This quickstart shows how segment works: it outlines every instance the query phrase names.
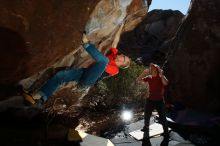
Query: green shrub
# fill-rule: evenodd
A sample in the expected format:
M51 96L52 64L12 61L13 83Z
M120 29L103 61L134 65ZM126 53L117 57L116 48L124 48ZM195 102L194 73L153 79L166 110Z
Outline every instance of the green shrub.
M144 103L144 99L143 101L144 96L146 93L146 86L140 85L136 83L136 78L141 74L144 69L144 66L139 65L134 62L131 62L131 64L129 68L121 70L119 74L115 76L104 80L99 82L97 85L97 92L106 96L109 99L104 99L107 100L111 100L111 105L115 105L114 106L122 104L140 104Z

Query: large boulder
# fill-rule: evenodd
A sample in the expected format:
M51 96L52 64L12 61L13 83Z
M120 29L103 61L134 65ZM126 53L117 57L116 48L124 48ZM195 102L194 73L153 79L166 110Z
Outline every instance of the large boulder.
M60 59L78 47L80 43L81 35L80 30L83 30L91 12L100 0L89 1L81 2L80 0L68 1L51 0L45 1L31 1L27 0L19 1L21 0L9 1L5 0L0 2L0 52L1 56L0 71L1 69L0 78L0 83L1 89L6 90L6 87L10 88L17 82L23 78L27 77L53 64Z
M88 55L80 51L81 37L83 31L86 30L87 35L91 40L94 43L104 52L108 50L116 31L121 23L126 21L125 30L129 30L135 27L140 22L147 11L146 4L141 0L88 0L84 1L78 0L66 1L54 0L40 1L19 0L9 1L5 0L0 2L0 53L1 57L0 66L0 93L3 97L14 92L12 89L19 80L29 77L37 73L50 67L77 66L77 67L88 66L92 59L88 60Z
M220 88L219 84L220 80L220 59L219 61L220 47L220 22L219 15L220 1L214 0L215 1L203 0L193 0L189 11L185 19L180 28L176 37L172 43L170 54L168 65L168 70L167 74L170 81L171 90L171 94L173 98L184 103L192 108L199 110L216 112L220 112Z
M167 10L154 10L152 11L151 11L146 15L144 19L134 30L127 32L122 35L121 40L119 45L122 50L134 58L137 59L146 65L150 62L152 61L156 62L158 58L165 57L160 55L160 53L166 54L167 50L162 49L168 41L172 39L176 33L178 28L181 23L182 19L184 15L179 11ZM159 54L159 57L155 57L158 56Z

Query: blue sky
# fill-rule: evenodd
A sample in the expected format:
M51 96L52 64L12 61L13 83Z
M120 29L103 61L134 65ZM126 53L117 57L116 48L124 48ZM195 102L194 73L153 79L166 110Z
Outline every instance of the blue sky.
M178 10L182 12L184 14L186 14L189 7L190 3L191 0L152 0L152 3L151 3L149 11L153 10L154 9L165 9L165 10L167 9Z

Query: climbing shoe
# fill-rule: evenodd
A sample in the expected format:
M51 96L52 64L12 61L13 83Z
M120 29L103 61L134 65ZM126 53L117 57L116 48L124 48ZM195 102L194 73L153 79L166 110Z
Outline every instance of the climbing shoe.
M30 94L26 91L23 90L23 92L21 94L26 102L33 104L32 105L36 103L36 102L31 94Z

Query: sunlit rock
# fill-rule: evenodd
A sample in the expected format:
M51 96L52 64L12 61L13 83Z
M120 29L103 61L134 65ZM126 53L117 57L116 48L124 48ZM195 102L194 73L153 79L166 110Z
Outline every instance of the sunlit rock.
M20 80L35 75L35 79L38 78L38 72L47 70L47 68L66 67L66 66L83 67L90 65L93 62L80 46L81 42L82 32L85 30L89 38L94 43L104 52L108 51L110 45L116 31L121 23L126 23L125 30L131 29L137 25L140 22L147 11L146 3L141 0L103 0L83 1L79 0L67 1L50 0L46 1L32 1L26 0L22 1L17 0L13 1L1 1L0 6L0 52L1 58L0 71L1 69L0 78L1 95L5 96L13 93L13 86Z

